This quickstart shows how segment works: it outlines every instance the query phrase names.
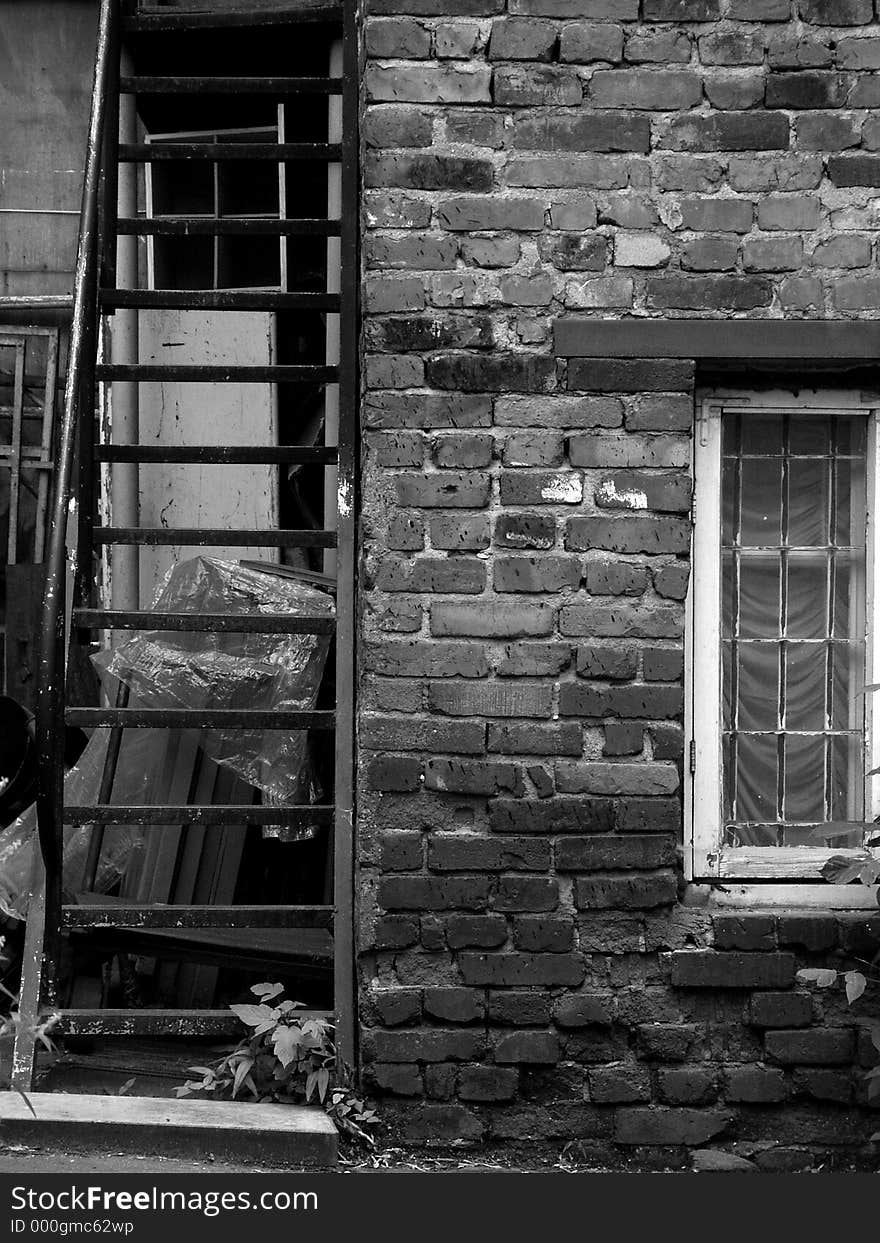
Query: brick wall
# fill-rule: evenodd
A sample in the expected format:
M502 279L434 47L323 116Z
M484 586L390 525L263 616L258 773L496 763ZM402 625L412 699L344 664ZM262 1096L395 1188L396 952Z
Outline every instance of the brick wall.
M841 998L795 987L795 966L835 964L865 930L865 918L722 916L681 905L682 643L688 571L693 366L676 360L556 360L551 323L560 315L857 316L875 312L880 293L875 254L880 153L880 27L867 0L367 0L364 34L364 363L358 857L362 1051L367 1082L386 1097L382 1114L405 1142L579 1140L583 1152L675 1162L689 1145L741 1141L768 1166L859 1147L876 1126L857 1107L872 1054Z

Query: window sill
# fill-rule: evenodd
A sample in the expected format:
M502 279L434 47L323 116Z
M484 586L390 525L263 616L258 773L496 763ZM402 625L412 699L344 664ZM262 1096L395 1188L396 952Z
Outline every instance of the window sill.
M854 910L878 913L878 886L799 883L748 884L726 881L709 883L688 882L683 899L685 905L719 910L728 909L755 910L779 908L813 910Z

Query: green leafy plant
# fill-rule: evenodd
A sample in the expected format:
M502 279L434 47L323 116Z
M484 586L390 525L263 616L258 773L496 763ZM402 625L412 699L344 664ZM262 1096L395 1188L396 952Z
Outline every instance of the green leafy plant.
M341 1131L372 1146L369 1130L378 1116L353 1090L347 1069L341 1078L337 1072L337 1058L332 1025L327 1020L299 1015L303 1003L282 999L283 985L276 983L255 984L251 990L259 1003L231 1005L230 1009L250 1031L213 1066L192 1066L187 1069L202 1078L188 1080L174 1091L179 1096L207 1093L233 1100L245 1091L259 1102L306 1103L319 1102Z
M869 984L880 984L880 977L866 975L862 970L852 969L842 971L831 968L805 968L797 971L797 978L801 981L821 989L830 989L843 982L848 1003L852 1006L864 994ZM880 1096L880 1064L866 1072L867 1091L869 1099L873 1100ZM869 1033L874 1048L880 1053L880 1020L862 1019L862 1024ZM875 963L863 964L870 969ZM874 1135L872 1139L880 1138Z

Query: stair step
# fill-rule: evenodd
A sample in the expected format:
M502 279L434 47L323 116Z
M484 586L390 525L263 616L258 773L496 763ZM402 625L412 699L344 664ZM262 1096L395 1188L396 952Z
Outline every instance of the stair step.
M328 929L332 927L334 910L329 906L310 907L306 906L153 905L138 904L128 905L100 902L86 905L65 905L62 909L64 928L72 929L114 928L118 927L152 929L234 929L257 928L286 929Z
M340 311L340 295L321 292L281 292L273 290L144 290L104 289L99 292L103 308L149 308L227 310L309 310Z
M342 79L317 76L280 77L260 76L212 76L206 77L184 76L140 76L120 78L120 93L140 95L190 94L211 95L226 94L255 95L318 95L341 94L343 86Z
M198 1036L241 1035L242 1023L230 1010L142 1009L100 1009L66 1008L58 1011L60 1018L52 1033L71 1035L145 1036L158 1035L170 1037ZM323 1018L333 1021L332 1011L303 1010L298 1013L303 1018Z
M338 448L334 446L222 446L203 445L169 446L137 445L96 445L95 460L111 463L256 464L335 464L338 460Z
M207 365L117 364L99 364L95 370L96 378L105 381L174 382L197 383L257 382L262 383L333 383L339 380L339 368L335 366L317 365L249 365L229 366Z
M214 162L268 160L276 163L290 161L307 161L338 162L341 158L342 144L332 143L182 143L119 144L118 159L122 162L147 162L193 160Z
M126 728L222 729L283 730L292 732L311 729L332 730L335 726L335 712L327 710L295 711L231 709L86 708L67 708L65 715L66 723L84 728L115 726Z
M180 217L172 218L150 217L125 217L117 219L117 233L129 235L151 235L156 234L190 236L260 235L279 236L339 236L341 231L341 221L322 218L279 219L249 218L229 218Z
M242 971L258 971L264 980L270 972L285 972L295 967L297 971L314 979L328 976L334 955L332 934L325 928L250 928L242 926L228 927L129 927L117 924L102 923L89 929L70 930L86 938L91 949L153 956L175 961L214 966Z
M233 10L177 12L162 7L148 8L141 6L137 16L123 17L123 30L137 34L168 31L290 25L308 23L340 24L343 19L343 6L324 2L312 4L301 1L285 10L251 10L244 8Z
M331 548L337 546L337 536L335 532L319 530L278 530L268 531L264 529L240 530L197 528L140 528L100 527L94 529L94 538L97 545L124 544L150 546L179 546L190 547L203 546L302 547Z
M109 610L78 608L73 611L74 625L90 629L124 629L150 631L269 634L331 634L335 632L336 620L334 616L299 616L288 614L263 614L243 615Z
M113 824L135 824L139 826L187 824L220 825L228 824L285 825L298 828L331 826L334 818L334 805L313 804L305 805L161 805L157 804L140 806L96 804L92 805L66 806L64 810L64 824L72 826L100 823Z
M323 1108L302 1106L179 1099L43 1092L30 1093L26 1099L17 1091L0 1092L0 1121L6 1146L18 1144L39 1147L56 1143L64 1152L106 1150L131 1153L160 1152L165 1156L202 1161L208 1152L217 1160L254 1163L257 1167L274 1164L289 1167L327 1168L337 1161L338 1134Z

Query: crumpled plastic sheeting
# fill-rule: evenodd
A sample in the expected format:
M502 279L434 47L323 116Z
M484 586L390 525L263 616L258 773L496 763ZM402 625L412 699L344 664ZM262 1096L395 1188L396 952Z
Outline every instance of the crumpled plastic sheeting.
M315 707L330 643L330 635L301 635L163 631L143 633L94 658L102 677L121 681L130 689L133 704L146 708L286 710L307 711ZM334 601L325 593L294 579L213 558L197 557L174 566L152 607L160 612L254 615L263 613L299 616L334 616ZM199 741L206 755L277 802L294 801L306 755L307 732L278 730L206 730Z
M37 823L36 806L32 805L0 833L0 912L17 919L26 919L29 901ZM164 754L164 744L157 730L130 731L123 734L111 802L118 804L150 803L149 790L158 759ZM139 865L144 850L144 830L138 826L108 826L105 832L95 886L95 892L106 893L134 866ZM93 805L97 802L110 735L108 729L95 730L77 764L65 776L65 803L71 806ZM93 826L64 827L63 884L68 901L81 887Z
M93 658L113 703L113 686L121 681L130 688L132 707L310 710L315 706L330 642L328 635L282 635L164 631L143 633ZM153 604L155 611L188 613L334 615L334 604L328 595L298 581L224 561L199 556L175 566ZM269 802L294 801L302 782L307 748L306 731L203 731L199 742L208 756L263 792ZM160 729L126 729L123 733L110 802L115 804L150 805L156 778L167 758L168 731ZM26 918L36 833L36 810L32 807L0 833L0 911L15 918ZM94 890L106 893L142 861L145 831L137 826L107 826ZM69 806L97 804L111 731L103 728L94 731L80 760L65 778L65 801ZM64 828L63 881L69 896L80 889L93 826Z

